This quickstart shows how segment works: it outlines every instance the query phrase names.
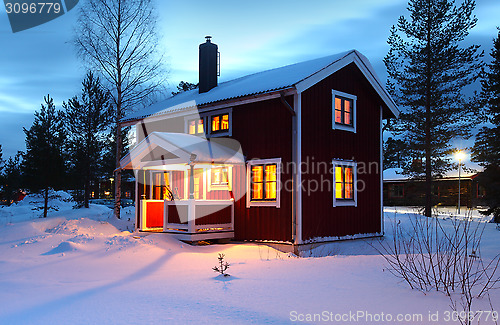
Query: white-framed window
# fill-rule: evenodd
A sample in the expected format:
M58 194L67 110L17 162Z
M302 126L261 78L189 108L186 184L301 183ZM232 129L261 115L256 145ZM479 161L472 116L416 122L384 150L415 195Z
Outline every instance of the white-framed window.
M332 129L344 130L356 133L356 106L357 96L349 94L335 90L332 90Z
M251 160L247 162L247 185L246 204L247 208L252 207L261 207L263 206L280 208L281 170L281 158L275 158L273 159L267 159Z
M210 137L231 136L232 134L232 108L227 108L214 111L200 113L199 115L192 115L184 117L185 125L185 133L194 135Z
M187 121L187 133L193 135L205 135L205 118L199 117L201 118L189 119Z
M229 166L216 166L211 167L207 172L208 180L208 191L225 190L232 190L232 168Z
M357 206L357 190L356 186L357 182L357 163L353 161L339 160L332 160L333 170L333 207L342 206Z

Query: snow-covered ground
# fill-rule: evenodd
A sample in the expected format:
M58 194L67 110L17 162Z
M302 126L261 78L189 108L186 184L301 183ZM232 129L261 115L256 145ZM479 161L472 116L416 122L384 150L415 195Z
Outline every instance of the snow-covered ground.
M387 271L383 258L369 245L377 240L362 240L338 242L314 248L310 255L334 255L318 258L298 258L262 245L238 244L191 246L180 242L164 234L131 233L132 208L126 209L121 220L113 219L110 208L94 205L89 209L72 209L72 204L60 199L52 202L60 211L51 211L47 219L38 218L40 211L31 210L40 200L29 196L16 206L0 208L0 324L167 324L278 324L297 323L319 314L324 321L341 324L387 324L454 324L445 321L446 313L451 311L449 298L441 293L432 292L426 294L410 289ZM483 255L491 257L499 252L500 233L493 224L486 224L483 240ZM212 268L216 265L218 253L224 253L230 265L228 278L217 277ZM402 209L396 213L394 209L386 213L386 230L394 219L406 222L411 211ZM492 295L493 307L500 311L500 289ZM492 310L486 300L480 300L473 309ZM395 320L399 316L416 319L412 321ZM438 322L429 320L429 313L434 317L438 313ZM394 321L387 322L389 314ZM391 240L388 233L385 240Z

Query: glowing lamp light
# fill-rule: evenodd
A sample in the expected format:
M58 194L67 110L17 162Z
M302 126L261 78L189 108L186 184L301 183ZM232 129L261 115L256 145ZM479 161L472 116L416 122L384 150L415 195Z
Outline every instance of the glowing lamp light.
M467 156L465 152L461 150L460 150L456 152L455 153L455 158L459 161L458 170L458 213L460 216L461 204L461 167L462 159L463 161L466 157Z
M455 152L455 158L459 161L460 161L464 160L467 156L465 152L460 150L460 151Z

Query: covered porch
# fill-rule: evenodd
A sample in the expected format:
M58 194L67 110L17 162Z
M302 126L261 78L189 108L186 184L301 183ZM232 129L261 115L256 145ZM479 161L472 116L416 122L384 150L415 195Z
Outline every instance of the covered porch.
M136 229L143 231L162 232L174 234L179 240L194 241L230 238L234 238L234 208L235 196L233 190L233 175L240 165L244 166L244 159L239 144L234 140L222 138L208 140L204 138L191 135L175 133L153 132L126 155L121 161L121 168L134 170L136 181Z

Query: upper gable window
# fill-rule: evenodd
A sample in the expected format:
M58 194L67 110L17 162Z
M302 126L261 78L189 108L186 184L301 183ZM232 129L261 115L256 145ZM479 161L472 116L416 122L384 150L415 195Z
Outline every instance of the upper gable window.
M357 96L349 94L334 90L332 90L332 129L346 130L347 131L356 132L356 123L355 119L356 115L356 104Z

